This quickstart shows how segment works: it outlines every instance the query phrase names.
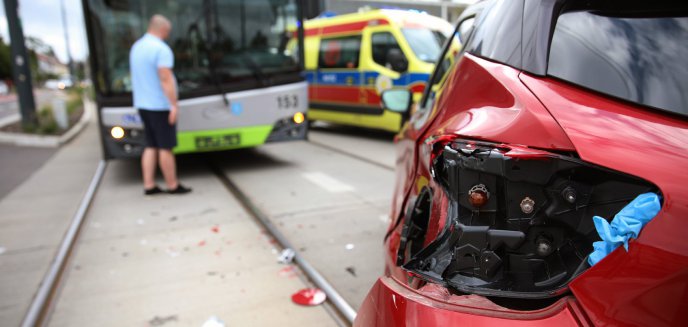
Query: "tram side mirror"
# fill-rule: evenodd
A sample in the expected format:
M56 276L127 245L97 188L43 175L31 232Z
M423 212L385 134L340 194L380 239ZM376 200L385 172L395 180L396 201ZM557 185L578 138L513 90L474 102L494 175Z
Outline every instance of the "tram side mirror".
M391 69L397 72L404 72L408 70L408 62L403 52L399 49L394 48L388 50L387 55L387 61L391 67Z
M405 89L391 89L383 91L381 96L383 109L384 108L393 112L405 113L409 110L412 104L412 91Z

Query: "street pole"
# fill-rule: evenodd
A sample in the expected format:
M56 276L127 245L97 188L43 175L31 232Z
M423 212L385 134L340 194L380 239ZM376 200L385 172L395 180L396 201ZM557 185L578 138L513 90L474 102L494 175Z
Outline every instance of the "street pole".
M67 56L69 73L70 75L70 79L74 79L74 71L73 62L70 49L69 35L68 31L66 15L65 10L64 0L61 0L61 11L62 21L64 33L65 44Z
M37 122L36 112L31 79L30 63L25 44L22 25L18 13L18 0L4 0L5 9L10 36L11 58L12 69L14 84L17 91L22 119L22 124L24 127L35 126Z

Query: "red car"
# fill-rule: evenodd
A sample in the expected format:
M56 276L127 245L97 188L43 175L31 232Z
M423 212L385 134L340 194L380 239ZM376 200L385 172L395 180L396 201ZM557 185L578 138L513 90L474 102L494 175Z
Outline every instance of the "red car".
M358 311L355 326L688 326L688 93L688 7L685 2L578 0L496 0L484 2L466 11L449 42L461 42L464 48L458 54L445 51L415 112L397 137L397 181L392 207L393 222L385 238L386 268ZM651 195L658 206L647 223L619 227L628 211L642 195ZM406 90L386 90L382 103L391 110L411 110L411 94ZM602 233L607 232L636 228L616 249L594 259L592 253L609 244Z

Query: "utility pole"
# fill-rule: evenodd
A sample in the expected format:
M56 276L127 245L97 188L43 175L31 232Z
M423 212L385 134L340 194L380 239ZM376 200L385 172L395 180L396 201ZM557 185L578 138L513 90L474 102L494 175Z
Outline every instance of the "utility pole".
M70 48L69 36L66 16L65 9L64 0L61 0L61 12L63 28L64 32L65 44L67 56L69 73L70 75L70 79L74 79L74 68Z
M18 0L4 0L5 9L10 36L11 60L14 84L17 91L22 119L22 123L24 127L35 125L37 122L36 111L31 78L30 63L25 44L22 25L18 13Z

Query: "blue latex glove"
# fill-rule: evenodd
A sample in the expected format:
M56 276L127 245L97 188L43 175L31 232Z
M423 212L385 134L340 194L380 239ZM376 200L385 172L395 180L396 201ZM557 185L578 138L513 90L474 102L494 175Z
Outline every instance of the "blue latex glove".
M591 266L598 262L622 244L627 251L629 238L637 238L642 228L653 218L657 215L661 208L659 197L656 193L645 193L638 196L615 215L610 225L604 218L597 216L592 217L596 229L602 241L594 242L593 245L594 251L588 256L588 261Z

